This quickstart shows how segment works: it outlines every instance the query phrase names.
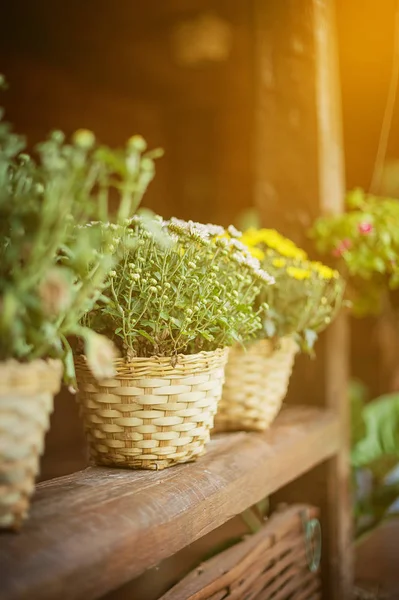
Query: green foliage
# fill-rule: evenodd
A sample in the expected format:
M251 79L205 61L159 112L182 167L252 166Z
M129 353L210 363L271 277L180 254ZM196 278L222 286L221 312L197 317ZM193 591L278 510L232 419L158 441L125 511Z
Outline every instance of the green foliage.
M119 263L110 273L110 285L104 293L108 299L107 304L100 304L90 314L86 322L91 328L110 337L127 357L140 356L173 356L179 353L192 354L204 350L212 350L244 341L253 336L261 326L262 305L256 313L253 307L255 298L259 292L259 283L271 283L270 277L259 268L259 263L239 248L240 244L226 238L223 228L182 221L175 219L164 223L162 219L150 220L137 216L132 220L131 229L115 231L118 247L117 251Z
M378 398L365 405L362 411L362 414L365 426L365 435L355 443L352 452L352 463L355 468L366 467L370 469L377 477L384 477L394 464L399 461L399 394L389 394Z
M355 512L358 537L376 526L384 519L393 515L389 510L399 495L399 481L389 481L388 476L399 462L399 394L385 395L365 404L366 395L364 386L354 381L351 388L352 422L352 450L351 457L355 483L357 490L357 497ZM369 477L369 489L365 492L356 486L357 481L363 481Z
M46 141L37 146L37 161L22 152L26 144L22 137L13 133L10 124L0 121L0 360L12 358L26 362L39 357L59 357L64 359L68 379L74 379L73 361L67 336L78 335L91 340L90 333L79 324L84 313L91 308L100 297L105 278L115 260L112 231L105 232L97 227L81 227L94 219L108 220L110 198L116 196L118 203L115 219L120 224L135 211L154 172L152 154L142 155L146 143L138 136L130 139L124 150L113 150L97 144L92 132L83 130L76 132L71 143L66 143L62 132L53 132Z
M323 217L316 221L311 232L319 252L328 256L337 262L338 269L350 280L349 295L353 303L353 313L359 316L381 312L387 294L392 290L399 289L399 201L395 199L377 197L364 193L360 188L348 193L346 200L347 211L343 214Z

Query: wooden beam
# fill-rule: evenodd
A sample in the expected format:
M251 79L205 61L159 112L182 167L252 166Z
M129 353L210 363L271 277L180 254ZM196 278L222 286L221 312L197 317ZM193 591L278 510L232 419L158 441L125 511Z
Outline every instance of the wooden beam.
M255 50L255 168L254 199L266 226L275 227L308 249L307 231L317 215L342 211L345 192L335 21L334 0L280 0L276 2L254 0ZM349 346L347 323L342 316L325 334L317 347L318 360L312 363L298 359L291 390L299 385L310 403L329 407L336 412L339 423L339 452L324 470L322 488L316 476L313 484L290 498L316 503L316 497L324 504L323 523L326 544L324 589L327 597L340 600L350 597L352 576L350 472L349 455L349 405L347 397Z
M198 462L176 467L160 472L131 471L118 469L90 468L71 475L39 484L29 520L20 534L3 534L0 540L0 576L2 599L7 600L87 600L101 597L222 524L234 516L336 453L338 449L338 422L331 412L305 407L285 409L270 430L264 434L241 433L218 436L211 443L207 452Z

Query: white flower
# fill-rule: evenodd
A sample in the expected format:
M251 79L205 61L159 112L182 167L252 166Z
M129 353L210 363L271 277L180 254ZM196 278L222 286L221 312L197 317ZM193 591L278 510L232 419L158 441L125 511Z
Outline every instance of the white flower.
M238 264L246 264L246 259L242 253L238 252L234 252L231 256L232 260L233 260Z
M234 247L234 248L243 252L248 253L248 248L241 242L237 239L236 240L235 238L230 240L230 245Z
M248 253L248 254L245 255L245 263L247 266L255 271L259 270L260 268L260 264L259 260L254 257Z
M190 237L191 237L197 241L207 243L209 240L209 233L206 226L203 225L199 223L195 223L191 221L188 222L189 228L189 233Z
M256 277L261 281L270 285L276 284L275 283L275 279L265 271L262 269L258 269L255 273Z
M113 377L115 374L115 367L114 362L117 357L117 351L112 341L107 338L92 331L89 331L86 338L85 343L86 356L88 365L94 376L98 379L103 379Z
M234 225L230 225L227 230L230 235L234 238L238 238L242 237L242 232L241 232L234 227Z
M208 233L212 236L220 236L224 235L225 231L224 228L218 225L210 224L205 225L205 226L207 229Z

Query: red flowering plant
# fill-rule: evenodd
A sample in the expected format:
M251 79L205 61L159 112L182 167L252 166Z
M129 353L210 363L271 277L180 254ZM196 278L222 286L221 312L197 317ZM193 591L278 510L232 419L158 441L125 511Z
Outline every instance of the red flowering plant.
M399 288L399 203L397 199L373 196L359 189L347 193L346 202L347 211L342 214L322 217L316 220L310 235L315 241L317 249L321 254L329 256L349 282L348 290L354 314L361 316L368 314L379 314L390 302L391 292Z

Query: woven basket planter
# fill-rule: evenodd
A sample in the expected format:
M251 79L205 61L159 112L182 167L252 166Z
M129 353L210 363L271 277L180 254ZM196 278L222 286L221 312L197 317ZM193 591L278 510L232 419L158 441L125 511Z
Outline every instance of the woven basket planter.
M35 478L39 469L39 459L43 451L45 434L49 425L49 417L53 408L53 396L60 390L62 366L59 361L36 360L25 364L12 360L0 363L0 528L18 529L27 515L31 495L34 489Z
M270 426L280 410L288 388L289 381L298 347L292 339L287 337L280 340L277 348L268 340L263 340L253 343L245 350L237 346L231 349L226 369L226 379L221 400L215 422L215 432L245 430L264 431Z
M319 526L313 528L309 527L317 522L318 510L310 505L295 505L273 514L261 530L203 563L159 599L162 600L321 600L321 579L318 565L321 551Z
M128 362L121 360L116 361L116 375L113 379L97 381L88 368L85 357L76 357L75 362L79 390L78 400L88 442L91 461L98 465L148 469L159 469L194 460L202 453L209 439L222 389L227 355L227 349L193 355L179 355L175 366L168 357L135 358Z

